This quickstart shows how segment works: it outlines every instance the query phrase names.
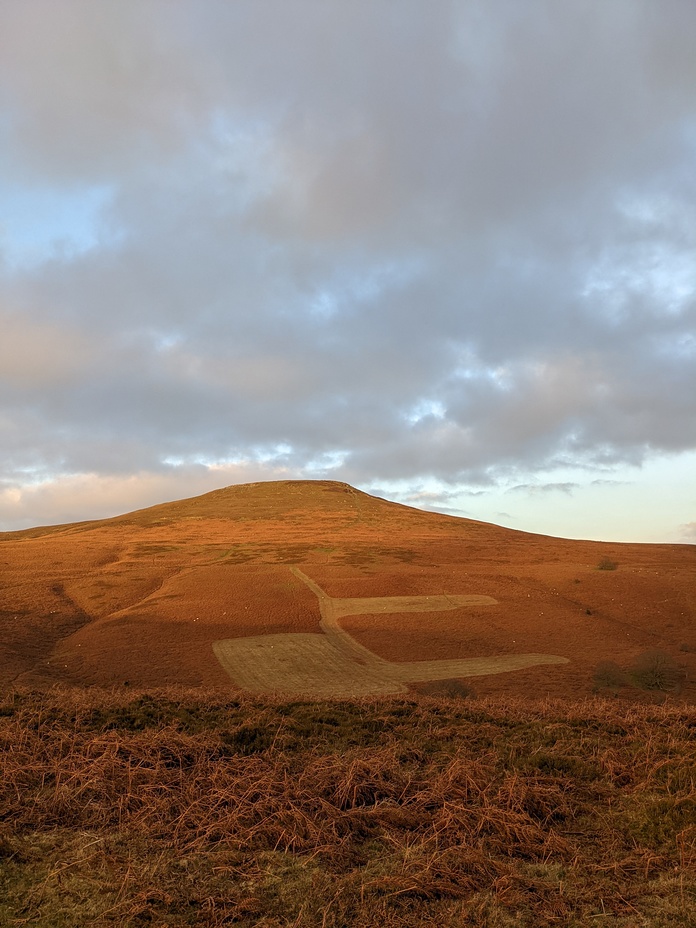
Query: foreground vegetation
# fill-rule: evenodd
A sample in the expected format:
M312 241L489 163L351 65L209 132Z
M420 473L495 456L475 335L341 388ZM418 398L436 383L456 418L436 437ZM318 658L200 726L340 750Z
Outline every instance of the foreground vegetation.
M199 691L53 690L44 693L14 692L0 698L0 925L63 926L248 926L312 928L419 926L669 926L696 926L696 797L694 765L695 708L679 706L627 706L601 699L572 705L426 698L323 702L262 700Z

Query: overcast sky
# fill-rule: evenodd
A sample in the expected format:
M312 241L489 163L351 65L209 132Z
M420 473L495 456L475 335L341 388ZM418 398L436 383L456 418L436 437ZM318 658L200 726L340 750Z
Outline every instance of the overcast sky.
M0 529L105 516L243 481L309 477L338 479L393 499L533 531L609 540L695 541L696 529L696 4L690 0L18 0L0 0Z

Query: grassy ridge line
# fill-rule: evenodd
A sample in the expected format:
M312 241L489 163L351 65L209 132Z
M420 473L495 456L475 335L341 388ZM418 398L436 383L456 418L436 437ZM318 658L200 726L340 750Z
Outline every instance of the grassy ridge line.
M693 765L696 710L687 707L623 706L600 700L569 704L398 698L320 702L229 698L229 694L174 690L147 692L56 689L46 693L12 692L0 700L0 924L55 927L80 925L241 926L338 926L479 925L497 928L514 925L685 926L696 925L696 790Z

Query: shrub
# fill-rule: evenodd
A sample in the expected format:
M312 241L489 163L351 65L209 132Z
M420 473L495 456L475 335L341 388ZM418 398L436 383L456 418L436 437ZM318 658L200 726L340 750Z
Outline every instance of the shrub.
M603 556L598 562L597 569L601 570L610 571L616 570L618 567L618 563L607 556Z
M642 652L635 660L631 669L631 675L638 686L652 690L669 691L677 688L681 680L681 674L678 665L670 655L663 651L655 649Z
M473 692L469 685L458 679L446 679L440 680L430 681L418 684L413 688L423 695L434 697L439 697L452 699L463 698L469 698L473 696Z
M594 677L595 689L607 688L616 692L626 684L626 674L616 662L609 660L605 660L598 663L594 672Z

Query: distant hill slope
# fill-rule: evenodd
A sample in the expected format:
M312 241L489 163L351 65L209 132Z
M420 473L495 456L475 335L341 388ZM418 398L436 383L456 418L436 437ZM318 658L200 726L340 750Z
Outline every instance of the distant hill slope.
M479 675L469 681L477 693L574 696L592 692L595 666L607 660L627 669L646 651L658 651L680 668L682 698L696 698L696 547L684 545L605 544L539 536L399 505L332 481L281 481L237 486L107 519L0 534L0 684L65 682L154 686L173 684L233 687L247 676L235 674L235 661L254 662L253 642L258 642L268 674L301 674L303 662L334 660L339 673L370 681L374 671L404 687L442 678L445 666L459 673L465 661L483 660L519 663L522 655L549 655L566 661ZM411 679L427 665L437 665L439 676ZM223 652L216 642L231 642L228 661Z

